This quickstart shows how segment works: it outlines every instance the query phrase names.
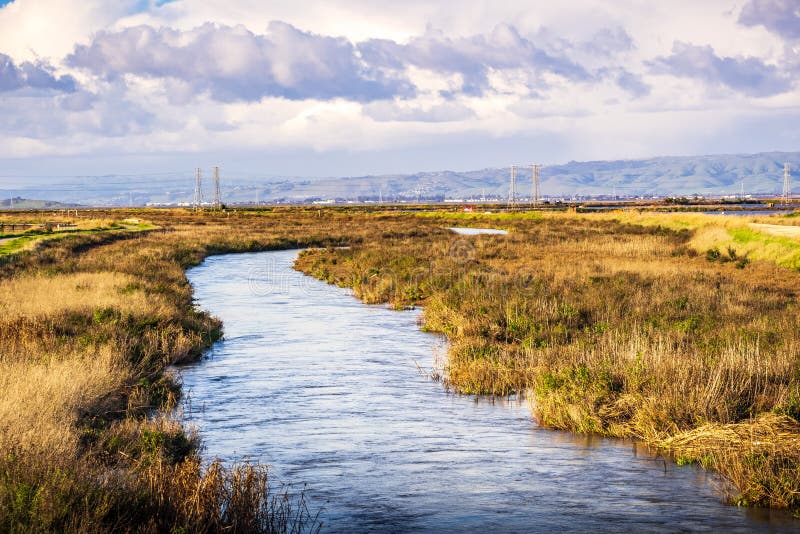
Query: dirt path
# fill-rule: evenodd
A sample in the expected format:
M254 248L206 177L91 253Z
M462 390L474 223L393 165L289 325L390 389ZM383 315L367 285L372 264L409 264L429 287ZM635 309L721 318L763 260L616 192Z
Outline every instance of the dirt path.
M768 224L752 223L749 226L754 229L762 231L769 234L784 237L800 237L800 226L792 226Z

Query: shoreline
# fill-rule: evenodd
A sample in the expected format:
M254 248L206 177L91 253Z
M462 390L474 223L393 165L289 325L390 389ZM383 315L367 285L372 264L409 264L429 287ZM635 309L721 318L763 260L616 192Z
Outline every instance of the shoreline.
M365 303L388 302L393 308L424 304L424 329L444 333L451 342L447 381L461 392L499 394L529 388L538 397L534 415L547 426L572 431L669 441L678 461L715 468L742 490L756 473L771 477L737 502L796 510L793 449L782 447L800 435L790 399L799 384L781 369L794 363L785 343L793 343L796 317L788 312L798 273L769 262L793 265L797 245L787 237L763 238L754 230L743 232L738 221L715 221L712 216L593 214L565 214L501 219L508 236L477 236L459 240L442 227L454 219L446 214L389 214L296 209L222 214L184 211L120 210L103 214L110 219L136 215L163 229L157 232L93 233L46 241L3 262L0 273L5 297L0 353L6 395L0 397L1 446L16 453L1 459L5 479L0 480L0 530L19 525L42 529L94 530L111 523L133 531L147 524L211 525L210 530L228 528L232 520L218 499L233 498L224 489L252 480L254 501L236 503L255 526L284 511L269 509L266 473L221 469L201 471L192 434L161 417L145 417L173 406L180 391L163 373L170 364L200 358L220 324L194 309L185 270L211 255L321 246L302 255L303 271L325 281L350 288ZM691 404L693 397L717 382L712 405ZM735 390L725 386L756 377L763 388ZM742 440L748 431L757 431L769 448ZM666 365L687 353L684 367ZM490 216L469 223L497 224ZM189 509L183 503L199 500L203 506ZM728 435L730 446L713 445ZM742 361L762 362L751 370ZM634 329L620 318L634 318ZM686 383L684 391L669 385Z

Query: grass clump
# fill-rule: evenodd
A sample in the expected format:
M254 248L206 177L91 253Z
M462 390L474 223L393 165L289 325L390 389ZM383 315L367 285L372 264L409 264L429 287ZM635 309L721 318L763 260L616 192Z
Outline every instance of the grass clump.
M91 231L38 242L36 247L4 259L0 274L0 531L141 532L253 532L314 531L318 523L306 506L300 491L270 486L265 465L224 466L217 462L201 462L197 437L176 422L157 416L172 411L180 395L180 385L169 370L170 366L196 360L221 334L221 322L195 309L184 269L212 253L339 243L353 221L348 216L330 222L327 230L308 228L302 215L295 218L295 227L277 234L271 220L261 217L239 223L239 233L230 233L230 223L202 215L179 212L159 213L165 224L161 232L130 231L127 227L100 226ZM153 228L136 223L134 230Z
M310 530L317 524L297 492L269 487L266 467L255 465L229 466L200 460L197 437L177 423L158 415L171 411L180 395L180 384L169 372L170 366L196 360L221 334L221 322L195 309L185 271L210 254L311 247L299 257L296 268L328 282L351 288L364 302L386 302L397 309L423 304L423 329L444 333L450 342L443 381L455 391L484 394L528 393L534 415L549 427L637 439L672 451L681 462L697 462L723 473L740 502L798 509L795 455L800 387L800 321L796 309L800 283L796 272L781 266L792 253L789 243L738 232L744 224L696 215L535 213L525 214L384 213L379 210L277 208L223 213L158 210L96 212L97 221L148 220L147 231L129 231L134 223L36 242L37 246L3 259L0 276L0 531L198 531L202 532ZM457 236L444 228L461 218L475 227L500 223L508 235ZM703 441L700 436L732 433L736 439Z
M546 214L536 218L503 218L508 236L476 236L457 246L470 248L467 263L449 254L458 238L447 232L432 231L426 238L390 238L344 250L312 250L299 257L298 269L354 289L355 295L369 302L386 301L398 308L417 303L424 305L424 329L444 333L450 341L444 381L459 392L502 395L526 391L535 416L543 425L578 432L632 438L668 448L677 443L669 439L711 425L757 425L768 414L781 413L794 421L800 396L800 320L795 308L800 282L796 274L769 261L757 247L743 248L727 243L730 223L698 215L604 215ZM777 484L758 477L756 467L745 469L741 449L713 456L713 444L699 454L674 449L678 458L715 468L726 476L747 503L799 508L789 493L800 491L800 483L790 471L795 464L784 457L768 465L784 483ZM750 485L771 494L784 487L784 498L758 499ZM452 218L429 213L423 219L443 228ZM794 426L775 436L776 442L794 443Z
M680 463L699 463L706 467L714 468L724 475L732 502L742 505L796 509L800 508L800 427L796 418L777 414L765 413L752 420L729 424L709 423L670 437L662 441L659 446L675 455Z

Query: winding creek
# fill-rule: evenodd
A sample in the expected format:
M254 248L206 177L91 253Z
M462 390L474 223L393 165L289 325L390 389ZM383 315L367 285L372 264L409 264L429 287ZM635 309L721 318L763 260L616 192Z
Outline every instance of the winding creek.
M574 531L584 532L665 531L749 532L782 530L798 526L785 515L722 505L711 476L696 468L667 463L628 442L570 435L537 427L524 404L448 394L441 385L425 378L416 365L431 369L435 352L444 350L441 338L418 330L418 311L398 312L362 304L344 290L307 277L291 269L297 250L211 257L188 273L199 305L225 321L225 339L214 346L206 360L182 369L186 398L185 417L199 427L207 456L232 460L251 459L269 463L276 478L305 488L311 510L322 509L323 531L357 532L482 531L507 532Z

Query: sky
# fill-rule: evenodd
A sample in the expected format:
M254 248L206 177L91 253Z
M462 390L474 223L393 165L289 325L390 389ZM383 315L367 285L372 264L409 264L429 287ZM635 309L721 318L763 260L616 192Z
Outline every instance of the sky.
M466 170L535 162L545 163L684 155L799 150L800 135L800 0L721 0L656 2L643 0L567 0L560 2L521 0L269 0L83 0L0 0L0 178L174 172L218 164L231 171L266 176L338 176L451 169Z

